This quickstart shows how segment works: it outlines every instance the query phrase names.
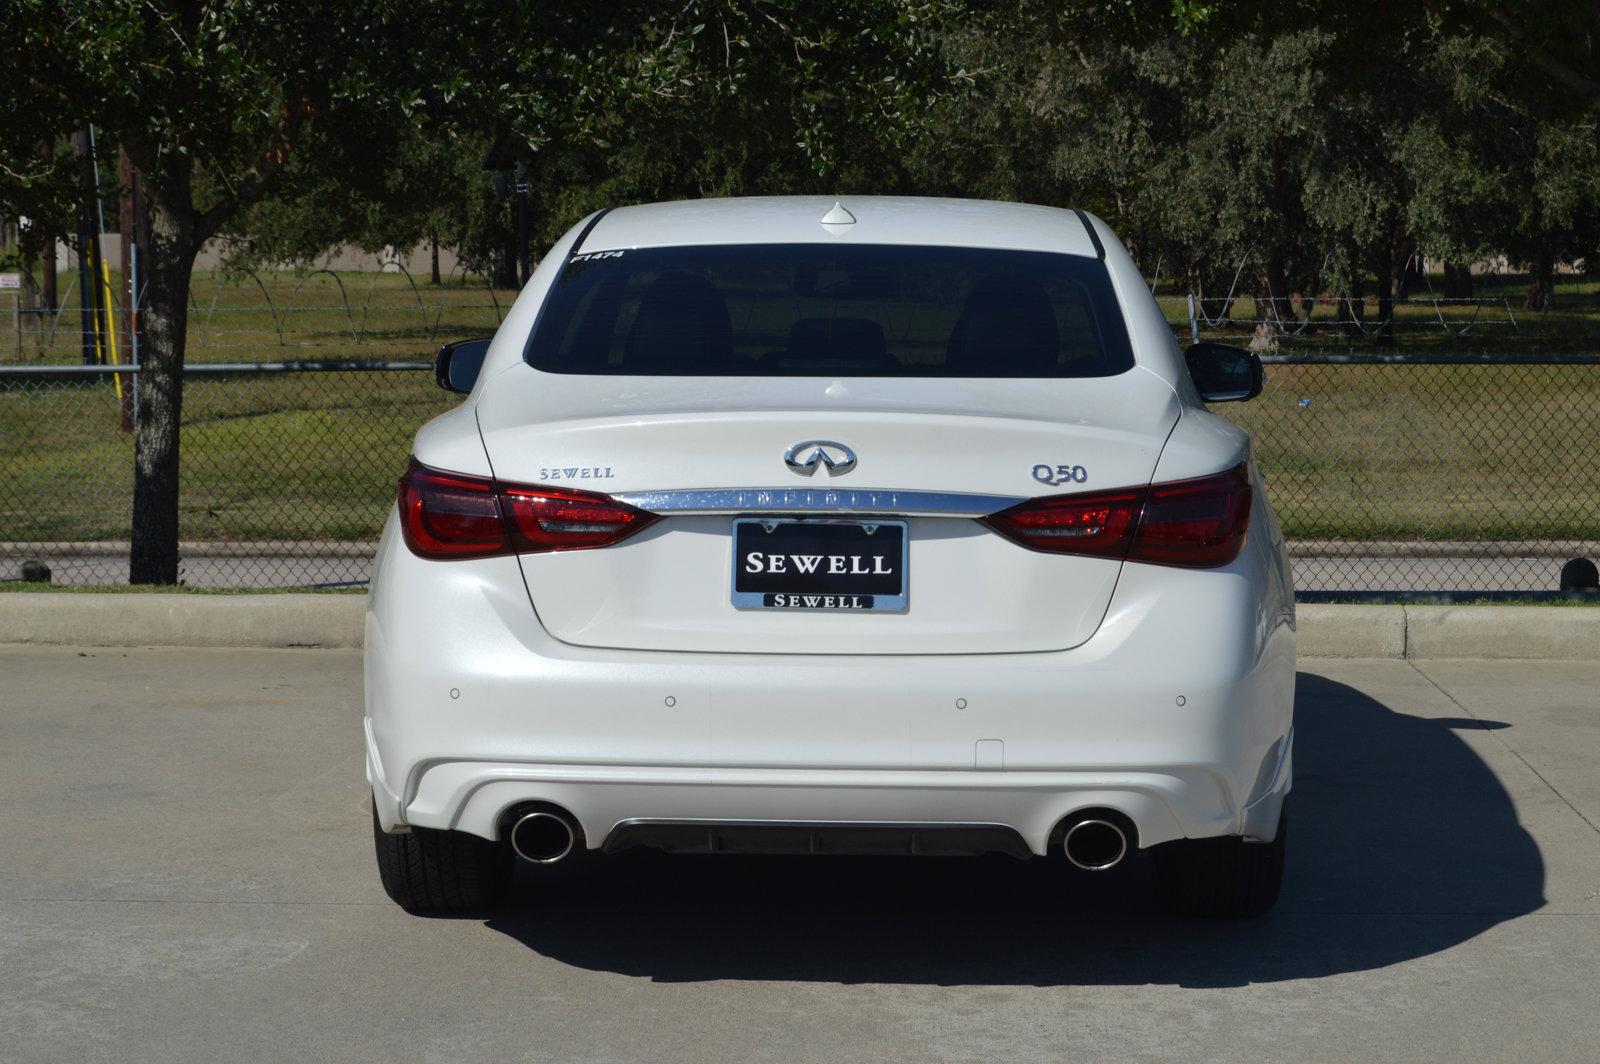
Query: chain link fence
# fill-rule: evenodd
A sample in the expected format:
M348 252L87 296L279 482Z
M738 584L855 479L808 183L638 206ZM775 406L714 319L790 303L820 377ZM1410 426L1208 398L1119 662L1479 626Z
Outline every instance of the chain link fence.
M194 365L186 377L182 431L179 530L182 582L191 586L256 587L360 583L368 577L372 552L417 427L451 406L455 398L436 388L429 363ZM25 560L48 564L55 583L92 584L126 582L132 502L134 438L124 428L123 401L112 375L40 370L22 373L0 369L0 580L17 578Z
M1411 340L1425 326L1408 324L1405 355L1374 355L1349 343L1351 308L1303 306L1299 327L1285 308L1270 334L1266 392L1255 401L1215 408L1249 430L1294 558L1297 587L1313 595L1392 593L1522 593L1554 591L1565 560L1600 555L1600 356L1529 352L1519 344L1490 356ZM195 292L182 435L180 538L183 582L206 587L338 586L363 582L416 428L456 401L434 386L427 359L439 341L494 332L512 295L467 285L424 294L406 277L344 279L332 273L269 283L253 278L262 298L252 305L229 303L252 283ZM19 364L0 364L0 581L19 578L26 562L41 563L57 583L106 584L127 581L133 452L125 369L83 366L75 312L69 309L31 330ZM1499 344L1513 331L1539 350L1594 350L1594 341L1565 329L1541 335L1506 302L1413 307L1406 313L1435 319L1430 336ZM1222 315L1199 304L1191 321L1184 298L1162 297L1175 332L1246 341L1261 334L1244 298Z
M1268 355L1267 385L1257 400L1215 408L1248 430L1293 556L1297 588L1303 592L1548 592L1557 590L1562 563L1574 557L1600 557L1600 424L1600 358L1585 356L1522 358L1458 356L1336 356Z
M1564 560L1600 553L1600 358L1387 360L1273 355L1264 394L1252 402L1216 408L1250 431L1282 525L1292 544L1298 588L1309 592L1552 591ZM253 587L360 583L369 573L371 551L417 427L455 402L434 385L427 362L194 366L185 385L180 520L184 583L196 586ZM0 579L16 579L25 561L47 564L56 582L96 584L126 581L134 447L111 374L8 368L0 372Z

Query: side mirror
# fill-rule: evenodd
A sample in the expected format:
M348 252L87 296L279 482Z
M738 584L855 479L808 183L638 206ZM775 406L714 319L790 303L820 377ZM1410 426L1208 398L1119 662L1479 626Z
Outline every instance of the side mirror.
M1246 401L1260 394L1264 384L1264 370L1258 354L1244 349L1212 342L1202 342L1190 346L1185 352L1185 359L1192 379L1202 399L1207 402Z
M451 392L466 393L471 391L480 372L491 341L487 338L476 338L448 343L440 348L435 361L435 379L439 387Z

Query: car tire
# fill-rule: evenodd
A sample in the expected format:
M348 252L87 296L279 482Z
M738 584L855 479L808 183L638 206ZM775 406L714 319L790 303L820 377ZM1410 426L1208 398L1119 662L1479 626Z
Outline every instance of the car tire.
M397 835L382 831L374 811L372 820L377 861L383 887L390 898L409 912L420 914L449 914L491 910L505 898L512 876L512 857L507 847L464 832L418 828Z
M1245 842L1240 836L1179 840L1151 848L1155 893L1164 908L1177 916L1247 918L1267 914L1279 897L1284 868L1288 830L1287 810L1281 813L1276 837L1272 843Z

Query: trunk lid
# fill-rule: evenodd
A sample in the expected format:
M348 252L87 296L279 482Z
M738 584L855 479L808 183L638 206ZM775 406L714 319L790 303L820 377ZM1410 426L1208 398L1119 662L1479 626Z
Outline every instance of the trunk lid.
M605 377L540 373L518 364L485 384L476 412L494 476L510 483L559 485L620 496L667 515L628 541L603 549L523 555L520 560L534 609L552 637L579 646L648 650L856 654L1044 651L1070 648L1090 638L1105 612L1121 566L1117 561L1034 552L1001 537L973 519L1025 497L1147 483L1180 410L1170 386L1138 367L1114 377L1048 380ZM822 516L848 522L863 514L906 521L906 608L897 612L742 609L733 605L735 516ZM798 475L783 460L790 447L807 440L839 441L853 450L858 463L847 473ZM1039 466L1067 469L1067 483L1052 487L1034 475ZM684 492L704 492L685 513ZM911 493L938 493L937 506Z

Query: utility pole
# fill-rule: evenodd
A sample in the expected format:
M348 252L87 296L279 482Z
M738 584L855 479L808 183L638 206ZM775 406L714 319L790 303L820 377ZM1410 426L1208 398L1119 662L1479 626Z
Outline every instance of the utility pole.
M89 256L98 242L92 231L92 164L87 131L76 131L71 138L73 151L80 164L80 183L82 190L78 214L77 241L79 304L79 318L82 362L86 365L93 365L97 363L94 315L96 285L91 282Z
M58 289L56 266L56 248L58 235L52 227L43 233L44 240L42 282L43 309L52 313L57 309ZM49 140L41 145L41 158L47 169L53 160L54 146Z
M518 244L519 286L526 285L531 275L529 247L528 188L528 163L526 159L518 159L515 168L515 188L518 216Z
M498 289L518 288L525 279L528 263L527 240L527 161L523 156L526 150L525 146L519 146L514 138L499 138L490 148L483 161L483 169L491 173L496 199L504 205L496 209L497 218L504 219L508 201L515 197L517 213L515 228L497 228L491 278L491 286Z
M139 365L142 342L139 308L142 301L140 287L147 247L149 224L148 206L141 177L133 167L125 150L119 150L120 222L120 265L122 282L119 293L123 306L124 336L130 364ZM137 375L131 375L122 395L122 426L125 431L132 431L136 414L137 394Z

